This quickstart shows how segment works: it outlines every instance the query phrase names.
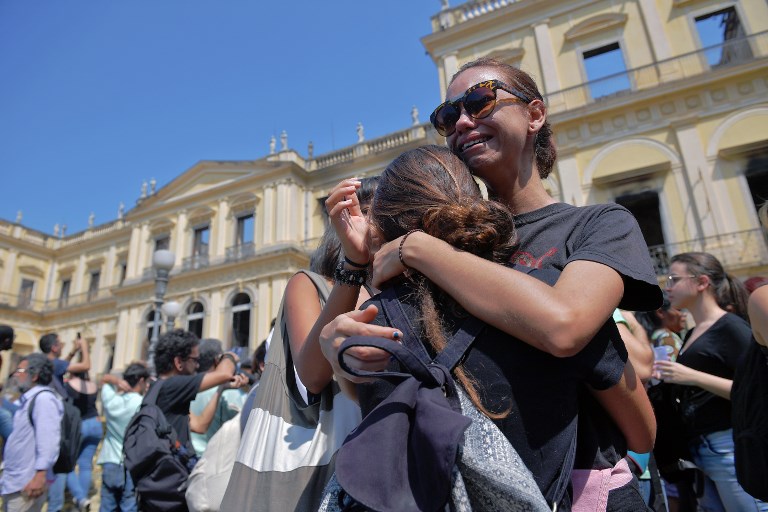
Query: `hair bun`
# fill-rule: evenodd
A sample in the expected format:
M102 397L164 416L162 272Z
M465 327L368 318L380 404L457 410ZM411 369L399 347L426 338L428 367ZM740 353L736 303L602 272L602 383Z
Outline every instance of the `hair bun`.
M443 240L457 248L488 259L497 259L500 253L503 257L507 252L511 253L515 243L513 219L511 213L501 204L491 201L478 201L472 200L457 204L450 204L435 206L429 209L424 216L424 228L427 233Z

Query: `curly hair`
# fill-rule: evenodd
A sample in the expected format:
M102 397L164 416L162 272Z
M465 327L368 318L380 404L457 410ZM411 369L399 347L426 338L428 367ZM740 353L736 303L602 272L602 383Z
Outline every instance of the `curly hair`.
M159 339L155 350L154 361L156 370L159 375L163 375L172 371L175 357L177 356L183 359L188 358L194 347L199 344L199 339L194 333L181 329L175 329L162 335Z
M446 147L431 145L411 150L396 158L383 172L371 208L370 220L372 227L383 240L391 241L415 229L421 229L428 234L447 242L456 248L495 262L507 263L516 247L516 238L512 212L501 203L484 200L477 184L462 161ZM452 298L420 274L411 277L417 283L423 325L426 337L436 353L447 345L442 312L466 315ZM483 407L473 382L460 365L456 369L456 376L476 406L491 418L504 417L509 412L491 413Z
M508 85L517 89L530 97L544 102L544 98L539 91L533 78L525 71L493 58L484 57L469 62L460 67L451 79L451 83L462 73L471 68L479 67L496 69L500 74L500 79ZM550 124L547 120L537 133L534 142L534 149L536 165L540 178L544 179L548 177L552 170L557 157L557 153L553 138L553 132Z

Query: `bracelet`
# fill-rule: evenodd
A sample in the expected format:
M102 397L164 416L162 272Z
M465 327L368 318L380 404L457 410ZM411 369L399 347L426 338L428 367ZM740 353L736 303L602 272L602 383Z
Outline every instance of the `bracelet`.
M406 240L412 233L417 232L424 232L424 229L414 229L409 231L405 234L401 240L398 251L398 256L401 263L406 269L410 268L404 261L402 252L404 244Z
M366 269L369 265L369 263L361 264L355 262L351 260L345 255L344 257L344 261L351 266L361 269Z
M344 266L344 262L340 262L336 268L334 274L334 283L349 286L362 286L367 281L368 275L368 269L353 270L345 269Z

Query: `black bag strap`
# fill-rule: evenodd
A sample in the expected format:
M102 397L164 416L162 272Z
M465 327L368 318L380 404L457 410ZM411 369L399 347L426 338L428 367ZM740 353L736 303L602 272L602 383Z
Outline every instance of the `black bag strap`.
M338 355L340 365L346 372L359 377L377 377L396 383L412 376L430 386L442 386L441 378L438 372L433 373L430 369L441 366L450 372L459 362L486 324L474 317L468 317L456 333L448 341L444 350L433 359L429 355L414 331L395 292L390 287L382 296L382 308L393 326L403 331L403 344L385 338L362 336L349 337L341 346ZM391 354L402 364L406 372L389 371L373 372L352 369L345 364L343 357L344 352L350 348L361 346L379 348Z
M58 398L57 393L50 389L43 389L37 393L32 397L28 410L28 418L31 425L34 429L34 421L32 415L37 396L42 393L47 392L51 393Z
M157 397L158 399L160 389L164 383L166 379L158 379L152 383L149 390L142 401L142 405L157 405Z

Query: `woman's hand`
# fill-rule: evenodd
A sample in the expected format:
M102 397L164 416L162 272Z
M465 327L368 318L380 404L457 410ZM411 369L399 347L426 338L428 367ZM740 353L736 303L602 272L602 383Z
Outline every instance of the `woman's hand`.
M682 364L675 362L659 360L654 363L653 370L653 376L665 382L691 386L695 385L699 385L697 378L699 372Z
M368 226L367 221L361 210L356 191L362 184L359 180L353 178L342 181L333 189L326 200L326 209L332 224L340 240L344 255L353 262L364 264L370 262L370 253L368 245Z
M377 306L371 305L364 310L358 310L340 315L323 328L319 340L323 354L332 366L335 374L340 377L355 383L366 382L368 379L353 376L344 371L340 366L338 360L338 352L341 345L348 337L357 335L382 337L397 340L401 339L402 335L397 329L369 324L376 318L378 311ZM385 351L370 347L353 347L344 353L344 361L351 369L369 371L382 371L389 365L390 354Z
M400 260L400 243L404 238L401 236L381 246L373 256L373 270L371 284L374 288L383 289L383 284L405 272L407 269ZM411 233L403 247L404 251L408 243L413 243L415 239L425 233Z

